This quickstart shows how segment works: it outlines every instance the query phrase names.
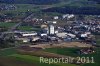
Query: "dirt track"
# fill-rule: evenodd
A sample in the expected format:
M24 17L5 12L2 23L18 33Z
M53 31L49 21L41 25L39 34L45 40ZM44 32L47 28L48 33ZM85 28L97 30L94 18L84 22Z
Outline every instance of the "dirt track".
M71 42L67 43L63 42L64 43L55 44L49 45L51 44L42 44L34 45L30 45L30 47L39 47L44 49L47 48L60 47L92 47L92 45L88 44L81 43L77 42Z

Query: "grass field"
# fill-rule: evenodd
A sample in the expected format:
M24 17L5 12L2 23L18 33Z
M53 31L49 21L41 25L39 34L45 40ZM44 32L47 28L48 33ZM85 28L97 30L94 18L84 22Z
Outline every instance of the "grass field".
M32 28L34 27L28 26L19 26L18 29L20 30L31 31L32 31Z
M14 60L22 62L25 64L30 64L28 65L33 64L37 66L52 66L50 65L55 66L77 66L79 65L71 64L61 64L63 63L57 64L48 64L40 63L39 61L39 57L34 56L30 55L26 55L18 54L16 50L12 49L4 49L6 50L1 50L0 53L0 57L11 58ZM46 51L59 54L69 56L76 57L80 56L81 57L85 56L86 57L90 56L88 57L94 57L95 63L93 64L83 64L79 66L99 66L100 64L99 65L100 59L97 58L100 58L99 54L100 56L100 48L96 48L95 51L96 49L96 53L87 55L78 55L76 52L76 50L79 48L50 48L48 49L43 50ZM10 64L12 62L13 64L17 64L13 62L12 61L11 59Z
M17 23L9 22L11 23L0 22L0 27L4 27L9 28L15 25Z
M99 44L100 46L100 35L96 35L96 40L97 44Z
M30 26L19 26L18 28L19 30L30 31L40 31L42 29L40 27L36 27L32 26L34 27Z
M14 10L9 10L1 11L1 13L12 13L17 14L15 13L27 12L29 10L33 12L38 11L39 8L38 7L33 5L34 4L12 4L14 5L18 8ZM8 5L10 4L5 4ZM36 9L36 7L37 7L37 8Z
M52 64L40 63L39 57L28 55L24 55L18 54L16 50L12 49L6 49L4 50L0 50L0 57L2 57L2 59L0 59L0 65L9 66L18 66L16 65L22 66L20 65L25 66L33 66L31 65L38 66L78 66L74 64L61 64L63 63ZM17 64L20 63L22 64Z
M61 0L60 2L55 4L49 5L41 5L27 4L12 4L18 7L16 8L18 9L12 10L6 10L8 11L4 10L6 11L1 11L1 13L5 13L3 14L8 13L18 14L28 12L28 10L32 12L37 12L41 10L41 9L45 9L54 7L58 7L69 6L82 7L86 6L91 7L95 7L100 8L100 4L92 4L91 6L91 2L90 2L87 0L82 1L84 0ZM8 5L10 4L5 4ZM20 16L21 16L21 15L20 14Z
M93 64L83 64L80 66L100 66L100 62L99 64L100 60L100 59L97 58L100 58L99 54L100 56L100 48L96 48L95 51L96 49L96 53L92 54L84 55L79 55L75 52L79 49L77 48L51 48L53 49L49 48L51 49L46 49L45 51L59 54L69 56L76 57L80 56L81 57L94 57L94 59L95 63Z

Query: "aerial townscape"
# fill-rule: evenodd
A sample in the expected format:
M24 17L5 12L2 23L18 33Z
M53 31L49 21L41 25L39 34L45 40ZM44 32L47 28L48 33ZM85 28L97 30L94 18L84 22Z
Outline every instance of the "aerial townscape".
M100 1L98 0L45 0L0 0L0 66L52 66L50 65L55 66L100 66L100 40Z

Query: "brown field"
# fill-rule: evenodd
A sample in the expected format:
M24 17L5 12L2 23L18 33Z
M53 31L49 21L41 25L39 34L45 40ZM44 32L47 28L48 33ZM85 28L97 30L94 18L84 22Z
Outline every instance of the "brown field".
M16 49L18 53L19 54L23 55L27 55L39 57L53 58L58 58L62 57L65 58L70 56L66 56L62 55L53 53L43 51L42 49L49 48L55 48L53 47L57 48L56 47L60 48L69 47L91 47L91 45L77 42L71 42L67 43L63 42L64 43L54 44L52 45L48 44L43 44L35 45L31 45L27 47L22 48L20 47ZM0 57L0 66L37 66L36 63L30 63L20 60L17 59L13 57L12 58L10 57Z
M21 54L26 55L30 55L40 57L53 58L54 58L67 57L69 56L67 56L61 55L53 53L47 52L40 50L36 51L32 50L34 51L30 51L18 50L18 53Z
M48 52L43 51L41 50L47 48L58 48L71 47L91 47L91 45L77 42L64 43L63 41L63 43L50 45L51 44L45 44L31 45L24 47L26 46L24 46L20 48L17 48L17 50L19 54L30 55L41 57L67 57L62 55L61 55ZM40 49L41 47L42 49ZM37 50L37 48L38 48L38 49Z
M51 45L49 44L42 44L34 45L30 45L30 47L37 47L45 49L46 48L52 48L61 47L59 48L68 47L91 47L93 45L83 43L77 42L71 42L67 43L63 42L62 43L56 44L55 43Z
M21 49L21 48L19 48L17 50L19 54L23 54L23 55L32 55L32 56L37 56L37 57L48 57L48 58L54 58L54 57L59 58L59 57L68 57L69 56L59 55L60 54L50 53L50 52L45 52L45 51L43 51L42 49L45 49L45 48L64 48L64 47L91 47L91 45L88 44L79 43L79 42L70 42L70 43L53 44L53 45L49 45L49 44L30 45L29 47L26 47L27 48ZM34 50L33 48L36 48L37 47L37 48L43 48L39 50L37 50L36 49ZM33 49L33 50L32 49Z
M32 63L28 63L24 61L17 60L13 58L9 57L11 58L5 57L0 57L0 66L36 66L36 65Z
M64 48L64 47L91 47L92 45L89 45L89 44L79 43L79 42L69 42L69 43L64 43L64 42L59 44L53 44L53 45L50 45L50 44L38 44L38 45L30 45L25 47L24 45L23 47L20 48L17 48L17 50L19 54L24 54L24 55L32 55L32 56L37 56L37 57L57 57L58 58L58 57L68 57L69 56L59 55L60 54L50 53L50 52L45 52L45 51L41 50L46 48ZM37 50L37 48L40 48ZM40 49L41 47L42 49ZM23 47L24 47L24 48Z

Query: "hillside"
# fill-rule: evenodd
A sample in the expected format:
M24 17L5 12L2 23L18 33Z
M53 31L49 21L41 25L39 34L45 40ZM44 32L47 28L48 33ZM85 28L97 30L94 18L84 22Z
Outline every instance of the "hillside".
M98 0L66 0L62 2L62 4L57 7L49 8L42 11L47 12L52 12L65 13L78 14L84 14L91 15L89 14L96 15L100 15L100 1Z
M81 14L91 14L96 15L94 14L99 15L100 13L100 0L0 0L0 3L5 3L6 5L9 4L13 4L17 6L18 6L17 12L20 12L18 11L23 12L24 11L25 13L28 9L31 10L33 13L33 11L37 11L38 9L38 11L42 9L44 9L41 11L46 12L51 12L66 13ZM33 4L35 4L34 6L33 8Z
M100 0L88 0L90 1L94 1L100 4Z
M0 3L4 3L13 4L51 4L59 2L59 0L0 0Z

